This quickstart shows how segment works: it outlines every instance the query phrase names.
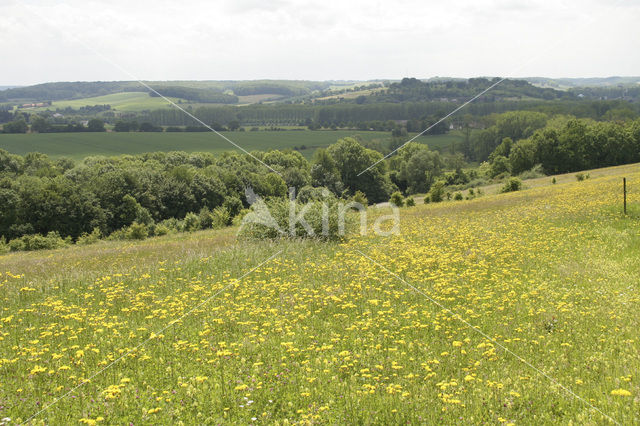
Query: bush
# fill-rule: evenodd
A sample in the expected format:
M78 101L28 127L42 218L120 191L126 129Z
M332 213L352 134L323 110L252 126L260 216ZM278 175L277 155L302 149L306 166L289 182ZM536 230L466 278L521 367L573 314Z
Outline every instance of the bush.
M135 222L125 229L124 235L125 239L132 240L143 240L147 238L149 234L148 227L144 224L142 224Z
M198 215L199 219L199 225L200 229L208 229L212 227L213 219L211 213L211 212L208 207L204 206L200 211Z
M8 245L11 251L26 251L61 248L71 244L70 236L63 240L60 236L58 232L53 231L44 236L39 234L25 235L19 238L10 241Z
M431 202L431 198L429 194L427 194L426 196L425 194L424 201L423 199L424 204L429 204Z
M102 236L102 232L98 227L94 228L91 234L85 233L81 234L78 238L76 242L76 244L81 245L86 245L93 244L100 240Z
M389 202L394 205L398 207L403 207L404 205L404 198L400 192L398 191L397 191L392 194L390 199Z
M554 177L553 176L552 183L552 184L556 184L557 182L556 178Z
M166 235L170 233L170 229L166 226L162 224L159 224L155 226L154 233L155 236L161 236Z
M503 193L519 191L522 187L522 181L518 178L510 178L502 187L500 192Z
M408 197L406 200L406 206L408 207L412 207L416 205L415 201L413 197Z
M458 201L463 200L463 196L461 192L456 192L454 196L454 200Z
M186 232L192 232L196 231L200 229L200 217L192 212L188 212L183 221L183 225L182 230Z
M364 206L366 206L369 204L366 195L362 192L357 190L352 198L352 202L353 201L360 204Z
M575 176L578 182L579 181L583 181L585 178L585 177L584 173L577 173Z
M10 251L10 247L8 243L7 245L6 239L4 237L0 237L0 254L4 254Z
M312 238L322 240L341 240L347 232L351 230L355 224L355 214L350 212L344 212L344 206L334 197L328 197L321 201L312 201L306 204L294 203L294 213L296 217L304 211L304 220L311 229L311 234L306 230L301 220L290 225L290 217L291 201L287 199L277 198L254 203L248 213L244 217L238 235L245 238L256 239L301 238ZM340 214L344 219L344 228L340 223Z
M233 219L229 211L224 207L220 206L215 208L211 213L212 223L211 227L214 229L217 229L225 227L231 224Z
M532 179L541 177L545 176L545 175L540 164L539 164L528 170L523 172L518 175L518 176L521 180Z
M430 192L430 201L433 202L439 202L443 201L444 193L444 182L440 181L436 181L432 186Z

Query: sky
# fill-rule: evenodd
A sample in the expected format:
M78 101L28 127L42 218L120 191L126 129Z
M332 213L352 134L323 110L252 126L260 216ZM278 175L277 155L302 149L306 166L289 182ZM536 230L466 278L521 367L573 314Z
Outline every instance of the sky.
M56 81L291 79L304 80L367 80L441 76L460 77L489 76L512 77L539 76L552 77L640 76L640 0L529 0L478 0L450 1L408 0L383 1L369 0L310 1L302 0L108 0L0 0L0 85L24 85Z

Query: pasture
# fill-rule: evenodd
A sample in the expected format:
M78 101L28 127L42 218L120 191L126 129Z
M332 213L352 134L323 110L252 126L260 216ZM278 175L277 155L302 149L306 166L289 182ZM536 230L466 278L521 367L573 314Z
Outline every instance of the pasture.
M637 166L597 173L583 182L567 179L553 186L548 180L524 191L402 209L400 234L389 236L353 236L341 244L300 241L251 242L236 240L234 228L166 236L139 242L103 242L90 246L1 256L0 416L34 424L107 423L228 423L253 424L307 422L323 423L432 424L486 423L495 424L632 424L640 422L640 343L637 332L640 325L640 268L639 171ZM620 214L620 181L624 173L630 183L631 216Z
M80 160L88 156L98 155L113 156L124 154L136 154L159 151L214 152L232 151L236 149L231 144L212 132L147 133L131 132L127 133L88 133L0 134L0 148L15 154L24 155L29 152L41 152L54 158L65 157ZM307 148L300 151L305 157L310 158L316 149L326 147L345 137L357 135L365 141L379 141L386 143L390 138L389 132L366 131L362 132L354 130L318 131L301 130L297 131L262 131L223 132L223 134L246 150L292 149L303 145ZM417 142L426 143L433 149L441 149L446 153L453 140L459 144L463 139L461 132L454 131L444 135L428 136L418 138Z

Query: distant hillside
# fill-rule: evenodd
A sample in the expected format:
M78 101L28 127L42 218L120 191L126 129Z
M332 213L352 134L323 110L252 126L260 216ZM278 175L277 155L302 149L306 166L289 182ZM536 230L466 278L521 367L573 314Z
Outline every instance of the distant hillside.
M587 87L605 87L623 85L635 85L640 84L640 77L623 77L614 76L601 78L600 77L590 78L555 78L557 79L542 77L528 77L523 79L534 85L543 87L564 88Z
M20 87L22 86L0 86L0 91L14 88Z
M252 81L169 81L147 82L148 85L167 96L183 98L200 102L231 103L237 102L237 96L272 94L290 97L307 95L315 91L327 89L336 83L328 82L282 80L256 80ZM72 100L102 96L118 93L149 91L141 83L130 81L119 81L115 82L65 82L45 83L31 86L8 88L0 92L0 102L6 102L10 101L19 102L27 101L34 102ZM168 90L172 93L165 94L159 89Z
M439 101L458 102L470 99L495 83L499 79L473 78L467 80L438 78L425 81L414 78L405 78L399 82L390 84L386 90L377 91L367 98L365 102L412 102ZM566 99L574 99L574 94L550 88L543 88L535 86L524 80L518 80L506 79L481 98L486 102L501 100L538 99L543 100Z

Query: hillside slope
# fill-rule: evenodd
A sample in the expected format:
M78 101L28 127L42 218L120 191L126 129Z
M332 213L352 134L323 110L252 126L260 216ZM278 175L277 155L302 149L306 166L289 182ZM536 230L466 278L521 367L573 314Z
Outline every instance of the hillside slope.
M109 423L253 423L260 422L385 423L605 423L608 418L624 424L640 423L640 390L636 377L640 367L639 315L640 250L640 171L626 168L586 180L540 186L516 193L403 209L399 236L356 236L339 245L299 241L269 242L236 241L233 229L163 237L137 243L109 243L45 252L3 255L0 279L4 307L0 316L0 401L0 415L21 423L37 412L33 421L55 424L101 419ZM620 215L620 181L623 174L629 179L632 216Z

